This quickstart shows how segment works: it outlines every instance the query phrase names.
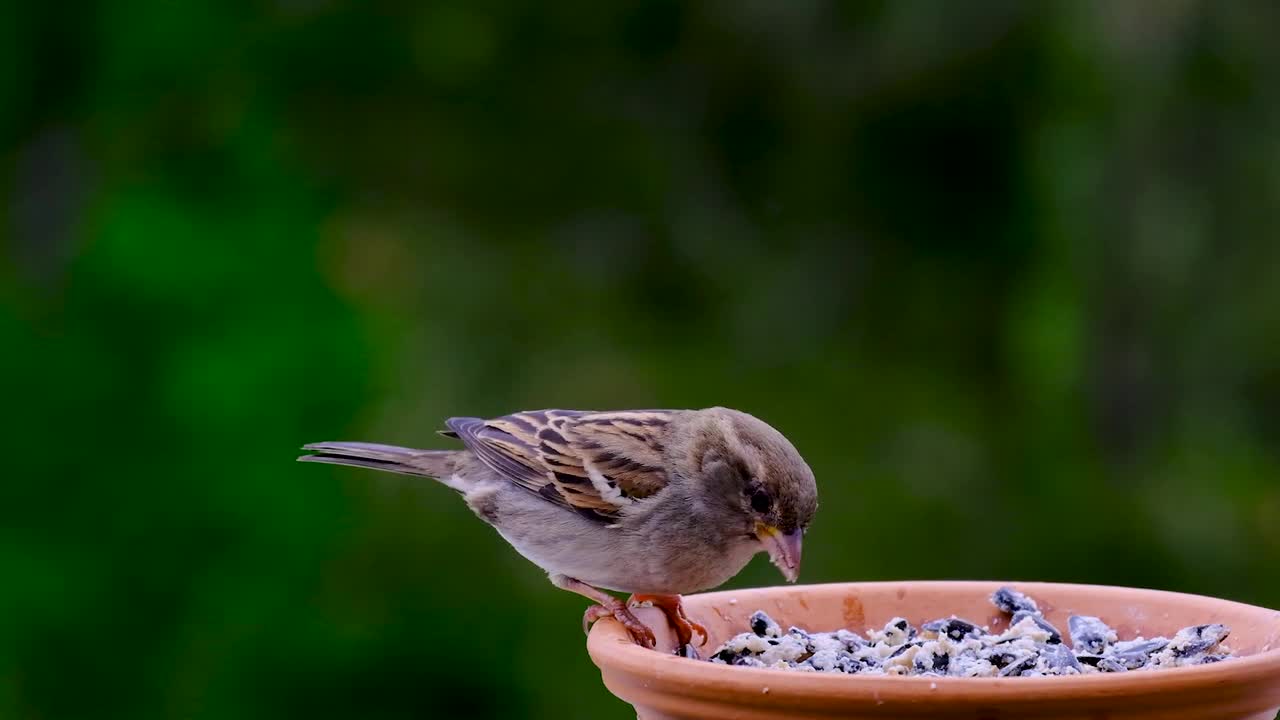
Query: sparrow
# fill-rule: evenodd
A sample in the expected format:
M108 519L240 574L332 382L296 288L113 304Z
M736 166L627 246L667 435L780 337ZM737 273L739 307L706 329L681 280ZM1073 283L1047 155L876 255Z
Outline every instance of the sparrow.
M717 407L693 410L576 411L556 409L518 412L496 418L450 417L439 434L461 441L462 450L426 450L359 442L323 442L306 445L299 461L338 464L432 478L458 493L469 508L526 559L546 571L552 584L596 602L583 613L584 632L597 618L613 616L639 645L654 647L653 631L636 618L629 607L645 603L660 608L669 619L682 648L689 648L695 631L705 644L707 631L685 615L680 596L717 587L738 573L757 553L766 552L788 582L795 582L800 571L802 539L818 508L815 477L792 443L771 426L744 411ZM625 603L606 590L632 594Z

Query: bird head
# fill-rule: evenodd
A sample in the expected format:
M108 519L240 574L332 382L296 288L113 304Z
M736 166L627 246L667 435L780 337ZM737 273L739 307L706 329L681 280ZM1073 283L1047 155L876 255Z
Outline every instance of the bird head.
M701 416L694 425L695 435L690 451L728 523L743 536L756 542L788 581L795 582L800 572L803 537L817 510L817 489L813 473L793 445L775 428L748 414L724 407L697 411Z

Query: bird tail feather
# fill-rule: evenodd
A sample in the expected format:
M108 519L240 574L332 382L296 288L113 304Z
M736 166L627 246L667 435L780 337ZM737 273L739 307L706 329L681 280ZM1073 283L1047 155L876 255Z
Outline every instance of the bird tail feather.
M297 461L323 463L376 469L394 473L435 478L447 482L455 470L457 451L449 450L424 450L362 442L320 442L306 445L302 448L311 454L299 456Z

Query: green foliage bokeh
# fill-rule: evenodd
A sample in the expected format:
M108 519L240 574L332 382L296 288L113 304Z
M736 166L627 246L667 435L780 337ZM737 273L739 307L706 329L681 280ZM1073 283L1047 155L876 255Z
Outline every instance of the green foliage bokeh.
M433 483L292 462L301 443L345 438L444 448L434 432L448 415L494 415L518 409L735 406L764 417L791 437L819 476L823 507L807 542L804 581L940 578L1042 579L1162 587L1280 607L1280 98L1277 8L1263 2L983 3L361 3L291 0L269 5L128 0L78 5L11 4L0 13L0 159L0 378L5 456L0 502L0 718L629 717L598 681L577 626L584 600L557 590ZM781 581L759 560L731 583L741 587Z

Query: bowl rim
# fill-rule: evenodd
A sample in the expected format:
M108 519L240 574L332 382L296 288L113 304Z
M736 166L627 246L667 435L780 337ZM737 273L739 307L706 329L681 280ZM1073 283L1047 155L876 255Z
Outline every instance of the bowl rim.
M1137 695L1182 694L1187 690L1212 686L1244 686L1267 680L1280 686L1280 645L1254 654L1236 657L1227 662L1132 673L1093 673L1085 675L1006 678L861 675L798 672L774 669L730 666L659 653L634 644L619 623L608 617L595 624L588 636L588 652L602 671L617 671L646 678L659 685L683 689L688 696L711 696L726 688L774 695L769 699L822 697L854 700L874 697L877 702L918 701L924 692L930 699L985 698L1016 688L1017 700L1071 699L1084 693L1096 698ZM1280 611L1210 596L1136 587L1028 581L924 580L855 582L731 589L685 596L689 598L727 599L747 591L784 592L800 589L859 589L909 586L924 588L990 592L994 587L1010 584L1031 595L1064 589L1110 593L1139 591L1145 594L1199 599L1256 613L1273 613L1280 632Z

